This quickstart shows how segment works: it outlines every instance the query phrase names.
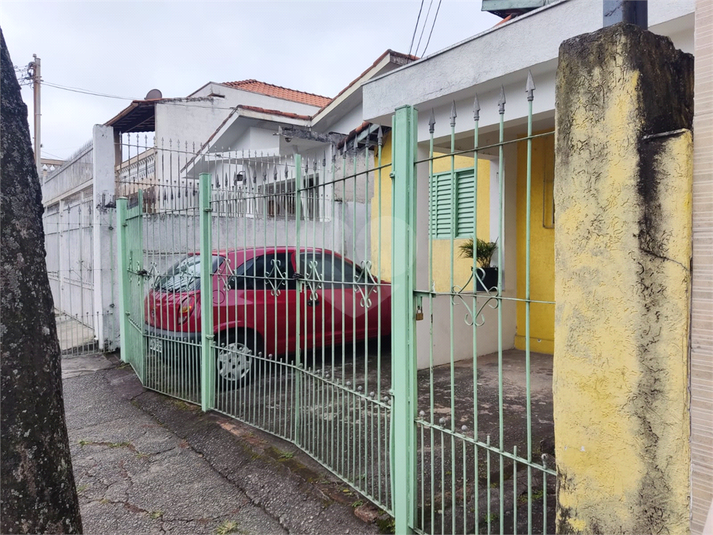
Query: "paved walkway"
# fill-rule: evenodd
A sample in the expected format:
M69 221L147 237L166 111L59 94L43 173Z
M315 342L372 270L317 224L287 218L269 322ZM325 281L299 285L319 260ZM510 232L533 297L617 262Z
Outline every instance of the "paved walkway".
M358 496L292 445L219 415L202 413L197 407L144 390L131 368L120 363L116 357L92 356L63 358L64 397L73 464L85 534L133 534L166 533L177 534L350 533L379 533L374 520L379 512L371 505L364 505Z

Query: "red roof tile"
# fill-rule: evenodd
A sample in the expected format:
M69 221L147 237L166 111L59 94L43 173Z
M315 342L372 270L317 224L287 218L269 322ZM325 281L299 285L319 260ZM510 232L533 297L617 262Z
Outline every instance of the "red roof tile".
M272 115L302 120L308 121L312 118L311 116L295 114L295 113L279 111L279 110L266 109L258 107L252 106L240 105L236 107L239 109L257 112Z
M320 108L328 104L332 99L322 96L282 87L266 83L253 79L239 81L225 82L222 85L238 89L262 94L283 99L315 106Z

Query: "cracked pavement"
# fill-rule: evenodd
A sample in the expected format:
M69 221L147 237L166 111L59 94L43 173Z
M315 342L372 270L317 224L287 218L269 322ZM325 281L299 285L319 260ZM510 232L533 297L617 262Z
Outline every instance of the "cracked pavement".
M94 534L216 534L239 533L243 535L269 533L379 533L376 525L360 519L374 519L379 512L369 504L353 510L352 505L360 497L293 445L223 416L213 413L202 413L198 407L145 390L130 367L119 362L116 356L65 357L62 362L65 409L75 478L85 533Z

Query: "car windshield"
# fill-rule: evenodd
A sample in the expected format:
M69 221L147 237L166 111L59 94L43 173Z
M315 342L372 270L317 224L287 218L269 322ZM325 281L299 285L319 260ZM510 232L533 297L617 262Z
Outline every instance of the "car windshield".
M158 278L155 285L156 290L171 292L183 292L196 290L200 289L200 270L201 260L199 255L191 255L179 261ZM212 256L212 263L211 272L215 274L225 258L219 256Z

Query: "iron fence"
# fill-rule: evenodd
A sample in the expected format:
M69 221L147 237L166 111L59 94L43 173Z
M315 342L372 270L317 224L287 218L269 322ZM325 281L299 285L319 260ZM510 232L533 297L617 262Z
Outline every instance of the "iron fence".
M291 441L394 517L397 532L444 533L546 533L553 530L554 461L539 443L552 436L550 357L530 350L532 311L552 310L552 299L533 297L530 283L532 200L549 198L532 190L532 143L552 133L532 134L532 93L528 79L528 133L506 140L503 97L497 140L480 141L477 98L471 148L456 147L454 109L448 145L435 141L432 123L426 158L418 160L417 115L412 107L397 110L389 137L371 130L339 147L329 145L303 155L285 156L229 150L200 151L169 142L152 148L135 145L133 162L117 169L117 182L127 197L118 201L122 295L122 358L132 364L146 387L217 411ZM507 214L504 147L516 143L525 146L524 207ZM477 240L482 231L479 215L486 207L494 224L496 280L486 280L484 266L478 263ZM484 160L498 179L490 182L497 190L484 205L478 184ZM510 331L518 307L522 307L524 350L515 352ZM468 236L475 240L473 259L459 259L458 250ZM506 234L507 217L523 219L521 235ZM515 255L523 270L522 284L514 282ZM428 218L416 197L428 197ZM384 150L390 140L393 157Z

